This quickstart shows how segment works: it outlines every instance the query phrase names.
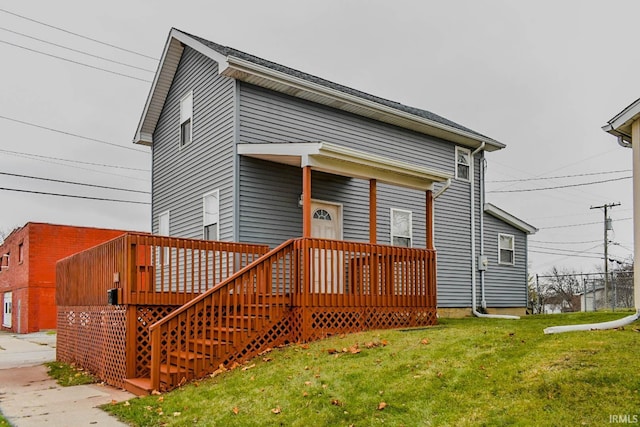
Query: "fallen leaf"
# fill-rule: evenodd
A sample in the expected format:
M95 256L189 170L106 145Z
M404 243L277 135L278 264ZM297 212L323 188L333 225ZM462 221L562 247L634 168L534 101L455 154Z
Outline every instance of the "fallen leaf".
M307 386L311 385L313 383L310 381L306 381L304 384Z
M159 397L158 397L157 401L159 402L163 402L164 398L165 397L161 396Z
M377 407L377 410L383 410L385 409L387 405L386 402L383 401L379 403Z
M484 365L482 365L478 368L481 370L485 370L486 369Z
M145 406L145 408L147 411L151 411L153 408L150 406Z
M303 393L303 397L307 397L309 395L306 391L304 392Z
M258 352L258 356L262 356L272 351L274 349L270 348L268 348L263 351L259 353Z
M327 384L323 384L322 387L323 388L325 389L329 386Z
M199 383L198 381L194 381L193 383L194 387L199 387Z
M269 362L273 360L269 357L265 357L261 360L263 360L263 362Z
M381 345L384 346L388 345L388 341L386 340L381 340Z
M238 415L239 411L239 408L238 407L234 407L232 410L232 412L236 415Z
M277 408L272 408L271 411L273 414L280 414L281 412L281 408L279 407L275 407Z
M373 342L369 342L365 344L365 347L369 349L374 348L372 347L376 347L376 344Z
M174 412L173 415L175 417L177 417L181 415L181 412Z
M114 405L116 405L118 402L115 400L111 400L111 404Z
M241 369L242 371L246 371L255 367L256 366L255 362L254 364L247 366L246 366Z
M334 348L329 348L331 349L327 349L327 353L329 354L333 354L337 353L337 350Z
M430 344L430 342L428 338L425 338L421 340L421 344L425 345Z
M300 344L299 347L303 349L309 349L309 344L304 343L306 344Z
M357 343L355 345L349 348L349 352L352 354L357 354L361 352Z
M331 402L332 405L337 406L341 406L339 407L343 406L343 404L340 400L336 399L332 399Z
M161 393L157 390L154 389L151 393L153 395L161 395Z
M438 378L440 378L444 375L443 374L442 372L438 372L437 375Z
M316 378L320 378L320 374L315 374L314 377Z
M348 351L348 350L346 347L342 349L343 354L344 353L347 353Z
M130 406L130 405L129 401L125 401L123 405L126 406Z
M233 370L241 365L237 362L234 362L229 368L229 370Z

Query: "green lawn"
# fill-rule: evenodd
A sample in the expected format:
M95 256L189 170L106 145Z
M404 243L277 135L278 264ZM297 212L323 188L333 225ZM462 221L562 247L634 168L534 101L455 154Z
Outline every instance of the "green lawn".
M376 331L343 336L309 344L277 349L233 370L160 396L154 395L104 407L106 411L135 426L273 426L323 426L520 425L608 425L612 415L640 415L640 324L633 324L621 330L578 332L544 336L543 328L554 325L606 321L621 317L629 313L574 314L529 317L518 320L474 319L443 319L436 327L398 331Z

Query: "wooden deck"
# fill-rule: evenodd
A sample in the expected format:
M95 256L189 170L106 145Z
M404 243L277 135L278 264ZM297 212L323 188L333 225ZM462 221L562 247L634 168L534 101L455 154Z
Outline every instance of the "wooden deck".
M57 303L59 307L58 360L77 363L95 373L108 383L139 393L169 390L187 381L204 376L221 366L244 361L271 347L281 344L319 339L334 334L376 329L436 324L435 251L362 243L305 238L291 240L270 251L264 246L170 238L148 235L130 234L58 262ZM107 290L115 288L120 299L117 305L107 305Z

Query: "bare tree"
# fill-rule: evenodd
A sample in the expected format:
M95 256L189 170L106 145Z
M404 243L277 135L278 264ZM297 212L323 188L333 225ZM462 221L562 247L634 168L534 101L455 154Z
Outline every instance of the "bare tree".
M563 269L561 270L554 266L548 274L544 276L545 280L540 286L540 291L544 296L547 303L551 303L559 305L563 311L573 312L581 310L581 300L579 295L582 291L582 285L579 278L581 274L573 270Z

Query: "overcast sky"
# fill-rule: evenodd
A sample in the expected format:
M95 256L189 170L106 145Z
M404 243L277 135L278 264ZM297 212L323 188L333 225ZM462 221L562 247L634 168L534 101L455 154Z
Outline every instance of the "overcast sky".
M603 211L589 207L618 201L622 205L611 210L614 230L610 252L617 259L630 258L633 245L632 220L631 151L618 146L614 137L603 132L600 126L640 96L636 31L640 1L337 1L158 1L114 0L106 2L32 0L25 2L0 0L0 200L0 232L32 221L148 231L150 227L150 205L60 197L23 192L35 191L142 202L150 202L150 150L131 144L151 84L157 61L138 54L159 58L171 27L370 93L434 112L508 145L501 152L488 153L487 200L540 229L530 240L531 273L545 273L554 265L588 272L603 264ZM139 191L132 192L38 180L6 174L41 177ZM605 180L610 182L552 190L499 193L492 192L572 185ZM57 30L53 26L138 53L127 52ZM53 43L125 64L119 64L48 44ZM504 180L559 177L569 175L583 176L500 183Z

